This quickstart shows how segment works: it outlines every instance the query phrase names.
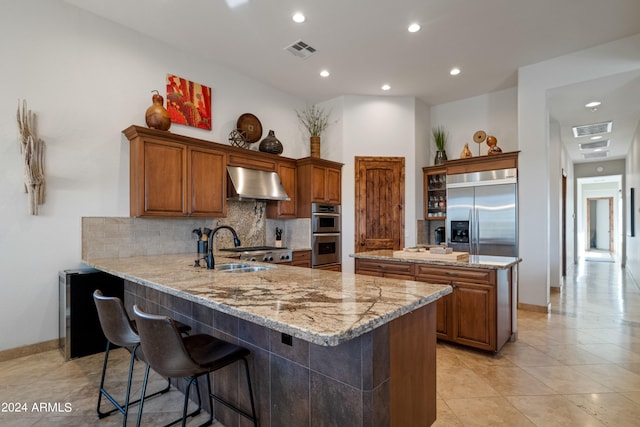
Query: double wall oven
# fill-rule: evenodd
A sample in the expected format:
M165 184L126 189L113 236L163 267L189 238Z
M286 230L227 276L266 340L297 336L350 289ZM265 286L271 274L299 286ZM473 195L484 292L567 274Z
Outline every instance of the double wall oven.
M312 233L312 267L317 268L329 267L341 264L341 219L340 206L327 204L313 203L312 206L311 229Z

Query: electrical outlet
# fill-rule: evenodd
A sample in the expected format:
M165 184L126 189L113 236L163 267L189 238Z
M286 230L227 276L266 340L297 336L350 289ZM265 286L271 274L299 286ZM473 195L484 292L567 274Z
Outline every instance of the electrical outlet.
M286 345L292 346L292 336L284 333L282 333L281 336L281 342Z

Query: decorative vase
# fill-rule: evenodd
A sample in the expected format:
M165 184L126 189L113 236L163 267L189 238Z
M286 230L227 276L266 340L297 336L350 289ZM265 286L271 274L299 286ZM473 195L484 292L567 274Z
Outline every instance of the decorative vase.
M311 157L320 158L320 136L311 136L310 139L310 155Z
M152 96L152 104L146 111L145 117L148 128L163 130L165 131L169 129L171 125L170 115L163 105L164 101L163 97L155 90L156 93Z
M437 165L444 163L447 159L446 152L443 150L437 150L436 153L434 161L434 164Z
M273 154L281 154L283 151L283 146L280 141L276 138L273 130L269 130L268 135L261 142L259 146L259 151L265 152Z

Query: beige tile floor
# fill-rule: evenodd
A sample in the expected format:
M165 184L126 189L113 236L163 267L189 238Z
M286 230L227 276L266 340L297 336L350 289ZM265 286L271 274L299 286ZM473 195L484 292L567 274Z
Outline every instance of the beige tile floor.
M508 344L495 356L446 344L437 344L438 418L434 426L640 426L640 288L617 264L608 262L585 262L570 271L562 293L551 295L552 310L550 314L519 311L519 341ZM0 362L0 404L27 402L27 412L2 412L10 407L0 407L0 426L120 426L122 418L118 413L99 421L95 414L96 394L102 362L102 353L64 363L58 350ZM144 426L159 425L178 417L182 394L172 391L145 404ZM115 357L108 386L123 393L124 383L113 379L126 377L128 353L121 349L114 352ZM165 381L156 376L150 387L161 388ZM128 425L134 425L137 408L133 406ZM49 409L37 412L33 403L49 405ZM206 419L204 413L188 424L195 425ZM141 363L135 377L143 377ZM134 395L139 395L139 385L134 387ZM72 411L64 412L68 403Z

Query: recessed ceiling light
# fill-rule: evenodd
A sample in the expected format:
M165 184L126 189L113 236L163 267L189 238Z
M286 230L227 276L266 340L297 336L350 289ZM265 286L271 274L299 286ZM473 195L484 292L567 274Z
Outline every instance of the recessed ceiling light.
M450 75L455 76L460 74L461 72L461 70L459 68L455 67L450 70Z
M391 86L389 84L385 84L381 86L381 89L385 91L387 91L391 89Z
M593 101L586 104L585 105L586 108L592 108L597 107L601 105L601 102L597 101Z
M301 23L305 22L306 18L302 13L298 12L292 16L293 21L297 23Z
M602 138L602 135L596 135L598 136L593 136L589 139L593 140L597 140Z
M324 77L328 77L330 74L331 73L327 70L323 70L320 72L320 76Z
M421 28L421 26L417 23L413 23L408 27L408 31L412 33L418 32Z

